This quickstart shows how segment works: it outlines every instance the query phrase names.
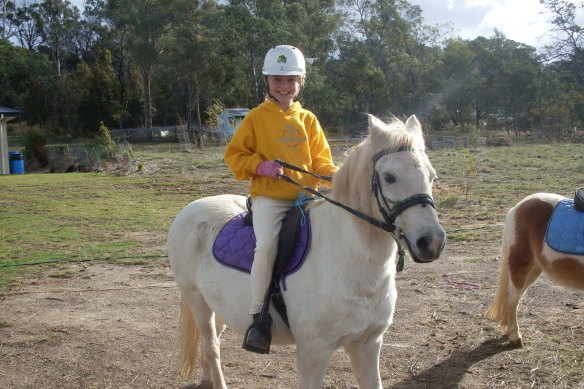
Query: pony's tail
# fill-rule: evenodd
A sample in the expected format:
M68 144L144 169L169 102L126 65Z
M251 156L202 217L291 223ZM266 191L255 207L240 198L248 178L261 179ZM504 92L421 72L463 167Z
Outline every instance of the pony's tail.
M501 256L501 261L498 279L498 284L495 297L491 305L485 313L485 317L486 317L499 323L502 327L506 327L508 324L508 299L509 277L508 254L508 248L505 243L505 236L504 234Z
M197 353L199 349L200 339L200 333L191 310L186 300L182 297L181 310L181 338L182 342L181 363L181 372L180 374L182 378L187 378L192 375L196 364Z

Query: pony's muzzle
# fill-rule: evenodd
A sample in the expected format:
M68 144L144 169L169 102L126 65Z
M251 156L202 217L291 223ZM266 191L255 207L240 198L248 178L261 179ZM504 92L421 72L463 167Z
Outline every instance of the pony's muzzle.
M431 262L439 258L445 246L446 240L446 235L444 230L441 228L433 233L428 233L419 237L415 242L415 246L412 246L409 240L403 235L402 236L406 241L413 260L418 263L424 263Z

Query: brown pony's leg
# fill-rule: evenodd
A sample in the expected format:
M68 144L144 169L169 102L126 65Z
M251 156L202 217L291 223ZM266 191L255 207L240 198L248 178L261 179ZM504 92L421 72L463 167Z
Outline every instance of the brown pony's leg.
M538 279L542 272L539 257L542 253L547 225L553 211L553 205L538 198L531 198L521 203L516 207L512 216L514 224L513 239L509 247L507 262L510 284L507 292L508 310L507 334L511 345L518 347L523 347L522 339L517 321L517 308L522 296L529 286Z

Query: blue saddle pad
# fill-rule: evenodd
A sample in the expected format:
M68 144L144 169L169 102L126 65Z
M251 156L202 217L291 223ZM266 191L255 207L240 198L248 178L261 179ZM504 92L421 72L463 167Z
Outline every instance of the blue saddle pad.
M244 220L247 211L234 217L222 228L213 245L213 253L216 260L226 266L245 272L250 273L254 256L255 242L255 235L252 226L245 225ZM310 220L306 214L306 222L300 228L297 241L291 257L282 275L282 288L286 290L285 278L299 269L304 262L307 253L311 238Z
M546 240L549 246L553 249L560 252L580 255L584 255L584 212L577 211L574 207L574 199L564 199L559 202L556 207L548 224L546 235Z

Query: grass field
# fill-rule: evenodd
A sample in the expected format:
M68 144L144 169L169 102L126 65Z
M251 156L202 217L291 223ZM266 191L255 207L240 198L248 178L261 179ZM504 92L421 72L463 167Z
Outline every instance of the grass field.
M246 184L233 179L223 162L223 147L211 147L189 153L180 152L176 144L149 144L134 146L135 161L128 174L110 173L68 173L58 174L38 173L0 177L0 247L0 293L26 272L34 271L33 267L20 265L40 262L129 257L126 261L142 261L165 256L164 241L172 220L182 207L194 199L217 193L246 193ZM526 195L536 192L554 192L571 197L576 187L583 186L584 152L579 144L525 144L517 146L493 148L485 147L477 150L453 149L429 151L429 156L439 175L434 194L440 217L451 241L498 239L505 214L510 207ZM336 163L342 162L345 145L333 146Z

